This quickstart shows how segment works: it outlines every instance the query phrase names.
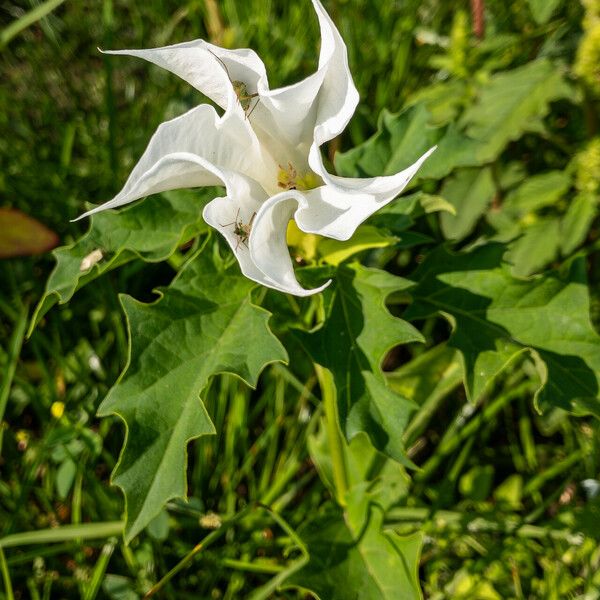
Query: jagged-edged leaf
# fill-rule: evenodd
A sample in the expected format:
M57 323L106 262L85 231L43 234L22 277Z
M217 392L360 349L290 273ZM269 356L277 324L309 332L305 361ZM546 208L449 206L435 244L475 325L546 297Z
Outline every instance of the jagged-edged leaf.
M385 299L390 293L409 287L412 283L386 272L353 264L340 267L337 272L336 284L323 327L310 334L298 333L299 339L314 361L331 371L335 381L341 428L349 441L360 432L365 432L375 447L396 460L410 464L404 453L401 437L409 415L414 407L413 403L392 392L387 386L380 365L387 351L396 345L423 340L422 336L412 325L391 315L385 306Z
M383 529L383 509L378 504L372 503L363 486L356 486L348 496L348 505L345 513L331 503L327 504L316 517L297 532L306 544L309 554L309 562L285 583L310 591L320 600L347 600L353 598L364 600L417 600L422 598L417 574L422 538L420 533L402 537L392 530Z
M337 153L335 159L336 168L341 175L359 177L393 174L409 166L430 147L437 143L438 148L419 170L417 177L440 179L459 167L479 166L491 162L503 151L507 144L529 131L543 131L542 119L548 113L550 101L571 96L571 89L565 81L561 69L547 59L539 59L519 68L495 74L480 88L478 100L468 108L462 116L459 127L453 122L447 127L434 126L434 120L424 104L416 104L395 115L383 110L378 121L378 131L364 143L344 153Z
M466 134L471 138L486 144L490 153L497 154L511 141L518 139L525 132L542 131L544 127L542 121L548 112L550 102L562 98L568 98L573 92L564 79L562 69L557 65L546 59L542 58L515 69L494 74L481 90L477 101L466 110L461 119L462 126L466 127Z
M384 109L381 113L378 120L378 131L364 143L344 153L335 153L335 166L340 175L358 177L380 175L390 175L412 164L429 148L439 142L443 132L443 128L427 127L431 117L424 105L419 104L395 114Z
M570 410L592 412L600 417L600 405L598 401L600 366L600 338L591 324L589 313L589 300L585 276L585 264L582 258L572 261L564 272L552 272L527 280L514 278L502 259L506 248L500 244L488 244L468 253L454 254L442 247L433 251L412 276L418 283L412 292L414 301L403 316L409 319L423 318L438 312L450 317L454 329L448 345L461 351L464 364L465 385L471 399L476 399L503 369L521 353L529 352L537 363L542 383L535 397L538 407L558 406Z
M445 181L440 195L450 202L455 209L455 214L441 213L440 218L441 228L446 238L459 241L471 233L478 220L485 212L492 200L496 191L490 168L479 169L475 168L457 170L455 174Z
M410 481L404 466L397 462L384 456L374 448L365 433L357 434L350 442L341 441L348 487L352 488L368 484L370 498L385 510L400 502L407 495ZM316 468L321 480L335 498L336 492L334 482L328 431L324 419L320 419L315 433L311 434L308 439L308 448L311 459Z
M407 167L414 162L427 150L437 144L438 148L420 169L417 178L442 178L457 167L478 165L489 162L492 158L480 142L467 138L452 124L447 128L430 125L431 115L421 103L410 107L400 113L392 114L385 110L381 113L378 124L378 131L368 140L355 148L344 153L337 153L335 159L336 170L342 175L352 177L361 177L393 174Z
M191 259L169 287L161 292L161 298L153 304L143 304L127 296L120 297L127 317L130 339L130 356L125 370L100 407L99 415L117 414L125 422L127 430L125 445L113 475L113 482L124 490L127 507L126 539L130 540L154 518L169 499L186 496L186 446L191 439L214 433L214 427L198 395L213 374L232 372L254 387L261 370L269 363L287 360L286 351L268 328L269 313L251 303L250 292L255 284L240 275L237 263L227 268L215 264L206 251Z
M37 307L32 320L31 329L35 326L43 316L54 304L67 302L77 290L104 273L138 257L151 262L158 262L166 259L181 245L193 238L207 227L202 219L202 208L214 195L208 190L186 190L166 193L151 197L119 211L100 212L92 217L89 231L73 244L59 248L53 252L56 264L47 282L45 292Z
M5 207L0 209L0 244L0 258L6 258L18 256L29 256L49 251L59 243L58 236L52 231L40 222L17 209Z

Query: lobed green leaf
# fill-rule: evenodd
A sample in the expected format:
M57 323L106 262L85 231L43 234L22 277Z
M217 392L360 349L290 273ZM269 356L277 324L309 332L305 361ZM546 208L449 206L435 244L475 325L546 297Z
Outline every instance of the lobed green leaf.
M237 265L224 266L204 252L190 260L158 301L152 304L142 304L128 296L121 297L127 319L130 337L130 354L127 367L100 407L99 416L117 414L126 424L126 440L112 481L124 490L127 508L126 540L130 540L154 518L169 499L186 496L186 446L191 439L215 433L214 427L198 395L213 375L226 372L237 375L250 386L255 386L260 373L267 364L287 360L286 351L268 327L269 313L251 303L250 292L255 285L240 274Z
M380 366L385 355L393 346L423 340L422 336L412 325L391 315L385 306L385 299L390 293L408 288L412 283L381 270L367 268L357 264L341 265L337 272L336 286L323 327L310 334L298 333L300 341L314 361L331 371L334 377L337 393L338 411L342 429L349 441L360 432L365 432L376 449L399 461L411 465L405 454L402 442L402 433L414 404L388 388Z
M420 283L412 290L414 301L404 314L406 319L420 319L439 312L451 320L454 329L448 344L461 352L464 364L465 385L471 400L478 398L506 366L524 352L531 353L539 369L542 382L535 396L538 407L558 406L571 411L592 413L599 416L600 338L591 324L584 262L581 258L572 261L565 272L552 272L527 280L513 277L502 260L506 248L500 244L489 244L468 253L454 254L442 247L433 250L412 277Z

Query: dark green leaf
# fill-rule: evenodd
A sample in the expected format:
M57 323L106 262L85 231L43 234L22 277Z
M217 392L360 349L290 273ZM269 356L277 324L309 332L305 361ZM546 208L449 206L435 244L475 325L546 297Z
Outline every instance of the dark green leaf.
M471 399L477 399L504 368L521 353L530 352L536 361L541 377L541 384L536 395L537 404L542 408L557 406L567 409L600 414L598 399L600 364L600 338L593 328L589 317L589 299L586 285L584 260L574 260L564 273L551 272L529 280L515 279L501 260L506 248L500 244L488 244L469 253L453 254L443 247L433 251L415 273L413 278L419 282L413 292L414 301L404 316L409 319L423 318L438 312L448 316L455 327L448 345L458 349L463 356L466 388Z
M345 515L338 507L329 504L310 522L297 532L309 548L309 562L286 582L311 591L321 600L385 600L389 599L416 600L422 598L417 575L422 536L418 534L404 537L390 530L383 530L383 511L381 507L370 502L369 496L360 486L352 490Z
M338 269L334 294L325 323L319 330L311 334L298 334L301 342L315 362L332 371L335 380L341 427L349 441L359 432L366 432L372 443L377 449L397 460L410 464L404 453L401 437L409 415L414 407L413 403L392 392L386 385L380 366L387 351L396 345L422 340L420 333L408 323L392 316L385 306L385 299L390 293L409 287L412 283L380 270L366 268L355 264Z

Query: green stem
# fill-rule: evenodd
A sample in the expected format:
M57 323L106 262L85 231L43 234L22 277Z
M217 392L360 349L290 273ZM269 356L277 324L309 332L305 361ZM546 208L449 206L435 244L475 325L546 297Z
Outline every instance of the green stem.
M336 492L337 501L341 506L345 506L348 487L342 436L339 428L336 399L336 390L333 377L330 371L315 363L315 370L321 389L325 416L325 420L332 463L334 484Z
M455 511L440 510L434 511L427 507L399 507L390 509L386 515L386 525L393 527L398 527L402 525L416 525L421 529L424 523L432 524L436 532L442 532L448 529L455 531L467 531L473 533L494 533L515 535L522 538L535 539L549 539L565 541L573 545L581 545L585 537L579 532L568 529L555 529L523 523L521 519L508 516L496 521Z
M6 365L0 386L0 456L2 452L3 420L6 408L12 383L16 369L26 331L28 310L27 306L23 305L17 319L13 333L8 348L8 355Z
M199 543L178 563L160 580L145 594L144 599L147 599L153 596L158 592L176 575L181 571L190 565L196 555L224 535L232 525L244 518L255 506L247 506L228 520L222 523L220 527L209 534Z
M4 552L0 546L0 570L4 584L5 591L5 595L7 600L14 600L14 595L11 581L7 563L5 557Z

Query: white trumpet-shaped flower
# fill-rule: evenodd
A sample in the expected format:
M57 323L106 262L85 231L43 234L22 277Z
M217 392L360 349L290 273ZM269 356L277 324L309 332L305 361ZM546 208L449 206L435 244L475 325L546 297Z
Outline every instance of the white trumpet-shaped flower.
M303 289L296 279L286 241L287 224L293 218L300 230L340 240L348 240L364 220L393 199L402 191L433 149L408 168L394 175L362 179L330 175L323 166L320 146L342 132L358 104L358 94L349 72L346 45L319 0L311 0L319 20L322 41L317 72L293 85L270 91L264 65L257 55L250 49L227 50L200 40L155 49L114 51L109 53L141 57L178 75L211 99L225 111L221 117L210 105L200 105L181 116L160 125L122 190L111 200L79 217L124 205L145 196L174 189L204 186L225 185L226 195L212 200L204 209L203 218L224 236L235 254L244 275L268 287L300 296L316 293L329 284L310 290Z

